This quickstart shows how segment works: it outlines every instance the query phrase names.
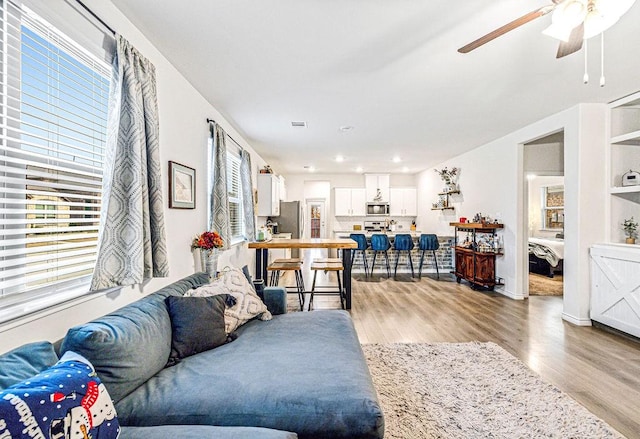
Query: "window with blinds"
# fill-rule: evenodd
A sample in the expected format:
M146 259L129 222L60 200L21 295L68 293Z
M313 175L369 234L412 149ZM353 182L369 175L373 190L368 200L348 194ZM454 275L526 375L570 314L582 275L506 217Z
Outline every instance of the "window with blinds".
M242 209L242 196L240 172L240 159L239 155L227 150L227 183L229 198L229 218L231 234L231 244L244 240L244 225Z
M63 293L88 282L95 263L99 223L109 86L111 69L106 63L86 51L27 8L18 6L9 0L0 1L2 28L0 35L2 51L1 80L3 106L0 111L0 249L0 309L39 298Z

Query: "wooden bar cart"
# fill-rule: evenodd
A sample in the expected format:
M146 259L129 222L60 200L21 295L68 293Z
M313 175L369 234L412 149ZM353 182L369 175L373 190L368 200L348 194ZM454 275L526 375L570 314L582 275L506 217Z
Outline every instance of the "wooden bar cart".
M491 223L464 223L454 222L449 224L455 228L455 269L454 273L459 284L463 279L469 282L472 288L493 291L495 285L500 285L496 278L495 267L496 256L502 255L502 251L498 243L496 231L503 228L503 224ZM466 233L464 240L460 240L459 234Z

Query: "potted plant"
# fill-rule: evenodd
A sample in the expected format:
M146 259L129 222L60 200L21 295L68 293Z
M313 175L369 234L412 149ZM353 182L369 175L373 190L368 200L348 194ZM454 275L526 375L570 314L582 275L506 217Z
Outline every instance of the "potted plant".
M216 278L217 273L218 249L224 247L224 242L220 235L214 231L206 231L201 234L196 236L192 242L191 249L200 249L201 267L202 270L209 274L210 278Z
M635 244L635 240L637 236L638 222L634 220L633 216L629 219L625 219L622 224L626 237L627 235L626 242L628 244Z

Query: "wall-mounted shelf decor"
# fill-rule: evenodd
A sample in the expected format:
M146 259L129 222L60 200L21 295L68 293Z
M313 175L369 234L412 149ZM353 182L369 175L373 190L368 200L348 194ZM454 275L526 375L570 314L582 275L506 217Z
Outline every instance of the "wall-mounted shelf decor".
M455 207L451 205L450 196L454 194L461 194L460 190L450 190L452 191L442 192L438 193L439 199L437 203L432 203L432 210L455 210Z

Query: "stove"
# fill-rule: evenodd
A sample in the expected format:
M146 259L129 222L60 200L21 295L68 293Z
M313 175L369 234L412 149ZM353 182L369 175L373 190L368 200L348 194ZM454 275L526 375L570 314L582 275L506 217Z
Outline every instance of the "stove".
M379 232L383 231L385 226L385 222L383 221L364 221L364 230L367 232Z

